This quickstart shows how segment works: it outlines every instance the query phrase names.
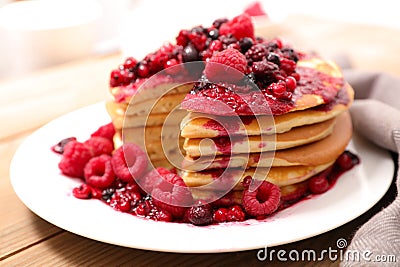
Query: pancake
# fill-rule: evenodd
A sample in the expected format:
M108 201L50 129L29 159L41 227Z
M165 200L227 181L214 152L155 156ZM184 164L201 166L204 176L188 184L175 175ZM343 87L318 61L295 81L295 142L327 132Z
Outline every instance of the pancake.
M172 81L170 77L158 76L155 78L160 80L158 81L153 81L153 79L146 79L136 82L138 83L131 84L124 86L119 86L110 88L110 92L114 99L116 103L128 105L134 105L134 104L158 98L163 95L169 95L187 93L192 89L193 85L192 83L184 81L180 83ZM166 78L163 80L161 79Z
M352 135L351 117L347 111L337 117L335 125L331 134L325 138L309 144L293 148L266 153L236 154L230 155L221 155L214 157L208 157L204 156L199 158L195 158L186 156L182 164L182 168L188 171L199 171L208 169L225 168L229 165L234 168L239 167L245 168L252 167L288 166L304 165L309 166L323 164L330 162L335 159L344 151L350 140Z
M348 98L348 101L340 101L338 96L337 101L325 107L326 106L306 110L291 112L281 115L273 116L274 124L273 125L271 116L250 116L242 117L244 123L236 123L235 128L230 125L230 129L224 129L223 123L230 124L229 120L235 120L228 117L219 117L212 115L204 115L191 112L182 120L181 127L181 136L188 138L211 138L219 136L227 136L228 132L232 135L255 135L281 133L289 131L295 127L312 124L332 119L348 109L352 103L355 91L348 85L344 89L345 93L345 97L341 96L340 98Z
M257 136L229 138L230 137L220 137L212 139L203 139L199 138L195 139L186 139L183 148L189 157L196 157L214 155L249 153L253 153L285 149L302 145L317 141L329 135L332 131L335 123L335 119L331 119L317 124L308 125L294 128L290 131L281 134L266 136Z
M224 170L223 169L200 172L192 172L182 171L181 175L185 183L189 187L201 187L205 190L224 190L232 188L236 190L240 190L244 189L241 183L245 177L249 176L256 180L264 180L272 183L278 186L285 186L301 182L323 171L332 165L334 161L331 162L314 166L290 166L266 168L250 168L245 170L239 169L229 169L221 176Z
M129 128L144 126L157 126L165 124L166 125L179 125L182 119L187 113L185 110L174 110L173 113L168 112L164 113L156 113L152 112L147 115L131 115L125 114L125 109L128 107L124 103L122 108L121 105L114 102L106 102L106 108L112 120L113 124L116 129Z

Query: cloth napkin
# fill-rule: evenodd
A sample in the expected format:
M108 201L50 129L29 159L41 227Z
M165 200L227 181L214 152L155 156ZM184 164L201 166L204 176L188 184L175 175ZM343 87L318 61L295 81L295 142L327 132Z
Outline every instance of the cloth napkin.
M353 87L355 91L355 100L353 105L350 109L354 129L372 142L383 148L399 153L400 151L400 78L383 73L368 73L359 71L352 69L344 69L344 75L346 79ZM398 194L394 201L389 206L378 213L362 226L358 229L347 248L348 251L357 251L361 253L365 253L365 257L360 256L359 259L348 257L342 259L341 266L372 266L376 265L383 266L400 266L400 170L397 175L396 182L397 190ZM376 256L380 257L384 257L395 254L397 262L385 263L374 261Z

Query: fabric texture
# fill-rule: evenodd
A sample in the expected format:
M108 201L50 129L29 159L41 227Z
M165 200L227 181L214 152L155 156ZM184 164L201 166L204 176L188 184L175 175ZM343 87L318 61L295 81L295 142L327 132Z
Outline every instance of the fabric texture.
M400 149L400 78L384 73L368 73L346 68L344 72L345 79L351 84L355 91L355 100L353 105L350 109L354 130L380 147L399 153ZM355 257L344 257L340 266L400 266L400 197L398 192L400 191L400 171L396 177L397 197L389 206L378 213L357 230L347 249L350 252L356 251L364 253L365 257L353 258ZM396 258L396 262L382 262L374 261L375 256L381 257L385 257L393 254Z

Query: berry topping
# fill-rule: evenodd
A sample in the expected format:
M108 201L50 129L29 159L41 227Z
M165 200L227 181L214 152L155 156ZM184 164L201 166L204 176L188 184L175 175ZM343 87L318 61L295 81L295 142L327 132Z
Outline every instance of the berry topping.
M256 1L245 8L244 13L248 14L250 16L265 16L267 15L265 11L264 11L260 2Z
M237 38L239 41L241 38L248 37L254 39L254 28L250 16L246 14L242 14L225 23L222 24L219 29L221 35L226 35L231 34Z
M92 195L92 191L91 187L85 184L81 184L80 186L73 188L72 193L74 197L81 199L90 199Z
M199 59L199 55L198 51L194 45L192 44L190 44L185 47L184 48L182 54L182 58L183 62L188 62L195 61Z
M191 207L187 210L187 218L192 224L197 225L205 225L210 224L213 220L213 213L211 205L207 204L202 204L204 205L199 205Z
M307 183L297 183L299 184L292 185L288 185L281 188L281 200L285 202L289 202L294 201L300 199L306 195L308 190L308 186Z
M132 183L136 179L141 177L147 168L148 163L147 159L147 155L138 145L131 143L124 143L121 147L114 151L111 161L114 172L118 178L125 182Z
M155 205L161 209L165 210L171 214L176 218L181 218L184 214L187 208L186 207L191 205L193 200L192 195L190 191L186 185L181 177L173 173L170 173L162 175L163 180L158 186L153 189L152 194L153 200Z
M314 194L320 194L326 192L329 188L329 183L327 178L322 174L320 174L309 179L308 184L310 191Z
M89 160L84 169L84 176L87 184L94 187L103 189L108 187L112 185L115 180L115 175L112 168L111 161L111 156L104 154L103 155L96 157Z
M82 178L84 177L84 168L87 162L91 159L92 155L90 151L87 146L80 142L76 141L69 141L64 147L64 152L60 162L58 163L59 168L63 174L73 177Z
M74 137L70 137L62 140L55 145L51 147L52 151L59 154L63 154L64 152L64 148L66 144L72 141L76 141L77 139Z
M140 193L136 191L124 190L120 191L118 191L113 194L110 200L110 206L114 208L119 211L128 212L134 207L138 204L142 197Z
M94 132L91 135L91 137L97 136L106 138L112 141L115 134L115 129L113 123L109 123L100 127Z
M346 151L342 153L337 160L336 163L342 171L345 171L350 169L355 165L359 163L359 159L355 155L348 151Z
M247 66L247 62L245 56L236 49L228 48L228 49L215 53L209 60L206 65L204 72L207 77L210 81L235 82L241 80L246 70ZM227 66L231 68L227 68Z
M263 181L256 190L250 192L249 186L251 181L251 177L246 177L243 182L243 186L245 187L242 198L243 206L247 213L252 216L263 216L268 215L276 211L279 205L281 193L279 187L267 181Z
M83 143L89 148L93 157L102 155L103 154L111 155L112 151L114 150L114 146L112 141L106 138L98 136L93 136Z
M162 167L159 167L149 172L143 177L138 179L138 183L143 190L147 193L150 194L154 188L158 187L159 185L163 180L163 176L172 172Z

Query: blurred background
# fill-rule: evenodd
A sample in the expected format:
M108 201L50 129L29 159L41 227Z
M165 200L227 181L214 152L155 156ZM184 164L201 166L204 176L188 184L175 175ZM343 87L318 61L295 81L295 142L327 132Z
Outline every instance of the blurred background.
M0 80L18 77L40 69L71 61L116 53L120 53L124 56L133 56L140 58L159 47L163 42L174 39L180 29L192 27L199 24L210 25L215 18L232 17L241 13L245 8L254 3L254 0L232 0L228 1L216 0L186 1L170 0L166 1L158 0L32 0L21 1L0 0ZM346 22L376 25L400 29L396 1L385 0L375 1L349 1L341 0L329 1L307 0L298 1L294 0L260 0L260 5L267 15L256 21L267 27L277 25L291 15L304 15Z

